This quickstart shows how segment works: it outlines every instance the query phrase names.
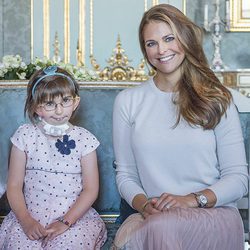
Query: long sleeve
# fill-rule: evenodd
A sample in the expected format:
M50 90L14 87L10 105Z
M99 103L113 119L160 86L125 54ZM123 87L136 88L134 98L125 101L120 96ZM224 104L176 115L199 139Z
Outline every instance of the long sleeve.
M217 201L216 206L224 205L231 202L236 201L242 197L247 193L248 189L248 175L244 144L240 123L237 111L234 105L232 103L227 111L226 115L223 116L220 122L214 130L216 139L216 147L218 162L218 166L220 173L220 179L214 184L209 188L213 190L217 197Z
M133 125L130 116L132 111L129 105L129 99L126 99L126 91L123 91L117 96L114 104L113 115L113 141L116 163L116 169L117 173L116 178L118 189L121 196L132 206L132 201L135 195L140 193L145 194L141 184L136 165L135 159L133 153L131 139L131 129Z

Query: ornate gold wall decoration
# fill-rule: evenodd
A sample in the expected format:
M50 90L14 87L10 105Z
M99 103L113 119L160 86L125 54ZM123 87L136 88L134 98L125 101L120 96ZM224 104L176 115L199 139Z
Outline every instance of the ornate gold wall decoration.
M50 11L49 4L49 0L43 0L43 20L44 36L43 34L44 40L44 56L47 56L45 57L50 58L50 43L49 45L50 39L49 31L50 29L50 21L49 17Z
M160 4L159 3L159 1L157 0L152 0L152 6Z
M148 79L148 76L145 71L145 63L144 59L142 60L137 69L135 69L127 64L130 62L130 61L126 55L124 50L121 45L121 41L119 35L118 37L116 45L117 46L113 49L113 53L111 56L108 60L108 62L109 66L107 66L103 69L101 69L100 65L98 65L92 54L90 58L91 59L91 63L96 72L99 76L100 80L105 81L110 81L108 80L117 81L144 81Z
M249 32L250 30L250 0L227 0L227 7L228 5L228 1L229 1L229 8L231 9L226 11L229 12L229 21L228 19L229 25L229 30L232 31L245 32Z
M80 65L84 64L85 62L85 38L86 40L85 31L85 24L86 26L85 19L85 8L86 8L85 4L85 0L79 0L79 37L77 51L77 64Z
M31 21L30 19L31 23L31 61L34 57L34 19L33 21L34 13L34 7L33 0L31 0Z
M92 57L93 53L93 0L90 0L90 54Z
M182 10L185 15L186 15L186 0L183 0L183 4L182 2L183 6L183 9Z
M54 62L59 62L61 61L60 52L60 45L58 37L58 33L56 31L55 38L53 45L54 49L54 53L53 58L52 58Z
M65 63L69 63L70 61L70 0L64 0L64 61Z
M51 11L50 6L53 2L50 0L43 0L38 7L42 6L42 25L43 29L42 33L43 41L42 45L43 47L42 56L39 57L45 57L50 58L52 42L50 38L50 33L51 27L53 24L53 20L51 23L50 17ZM59 30L59 34L63 34L63 55L62 57L65 63L70 63L71 59L72 60L70 51L72 51L70 41L71 41L70 30L70 22L71 18L70 14L71 0L63 0L63 4L64 10L63 15L63 22L62 29L64 30ZM74 46L78 46L77 54L74 50L75 57L76 56L80 63L80 64L84 64L85 60L85 41L86 37L85 32L85 0L78 0L79 12L78 11L79 21L79 32L78 30L79 38L79 42ZM34 6L37 7L36 0L30 0L31 6L31 60L35 59L34 58L34 24L36 24L34 14ZM79 53L82 56L79 59Z

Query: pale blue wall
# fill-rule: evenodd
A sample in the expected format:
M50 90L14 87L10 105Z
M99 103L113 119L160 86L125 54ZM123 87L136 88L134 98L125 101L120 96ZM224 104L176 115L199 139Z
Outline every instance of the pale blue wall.
M249 47L250 43L250 32L226 32L224 31L222 40L221 45L221 51L222 59L227 66L231 69L239 69L250 68L250 51ZM212 20L215 10L215 9L212 3L215 1L197 0L187 0L187 16L197 24L201 27L203 25L204 9L204 4L208 2L209 11L208 16L210 21ZM213 57L214 49L210 33L205 32L204 39L204 48L208 59L211 63ZM221 0L221 4L220 9L221 17L225 17L225 1Z
M30 56L30 39L31 35L30 30L30 0L0 0L0 24L1 28L0 39L1 40L0 45L2 45L0 48L0 56L8 54L18 54L23 55L24 59L29 60Z
M110 57L112 50L115 46L118 34L120 34L122 43L128 58L132 60L131 65L136 67L142 57L139 47L137 35L137 31L140 19L144 10L144 0L112 0L106 1L94 0L94 55L99 63L103 67L107 65L106 60ZM21 54L26 61L30 61L31 52L30 33L30 0L0 0L0 56L7 54ZM227 32L224 36L221 46L222 59L228 65L230 69L245 68L250 68L250 52L249 48L250 40L250 32ZM199 25L203 25L203 17L204 3L209 1L209 19L211 19L214 12L212 1L198 0L186 0L187 15ZM88 57L89 53L89 1L86 1L86 63L89 67L89 61ZM210 62L212 58L214 50L210 34L206 33L204 38L204 46L206 54ZM77 35L73 31L78 29L78 23L71 30L73 52L70 52L73 58L77 39ZM42 31L40 27L36 32L34 43L37 44L41 41ZM170 2L178 7L182 8L182 0L174 0L166 1L160 0L159 3ZM221 16L225 15L225 1L221 0ZM71 1L71 11L78 6L75 0ZM61 41L61 51L63 51L63 34L58 34ZM60 7L57 12L60 20L62 15ZM57 28L54 28L51 34L53 40L54 34ZM152 1L148 0L148 7L152 6ZM77 13L71 18L78 20ZM41 0L37 0L38 5Z

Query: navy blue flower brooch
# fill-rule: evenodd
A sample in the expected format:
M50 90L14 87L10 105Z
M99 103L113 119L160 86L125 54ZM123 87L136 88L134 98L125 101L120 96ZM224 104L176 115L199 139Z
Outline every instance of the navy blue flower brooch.
M74 149L76 146L75 142L72 138L72 140L69 140L69 136L68 135L64 135L62 141L58 139L57 138L57 143L56 141L55 145L59 152L63 155L69 155L71 153L71 149Z

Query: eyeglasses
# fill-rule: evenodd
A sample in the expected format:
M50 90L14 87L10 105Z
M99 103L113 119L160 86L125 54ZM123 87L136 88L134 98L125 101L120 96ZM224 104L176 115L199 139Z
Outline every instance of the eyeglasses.
M78 97L72 98L74 97L69 96L67 97L63 97L62 102L58 103L53 102L55 101L50 101L46 102L39 106L42 107L43 107L45 111L52 111L56 110L56 109L59 104L64 108L65 108L69 107L73 105L76 99L78 99Z

